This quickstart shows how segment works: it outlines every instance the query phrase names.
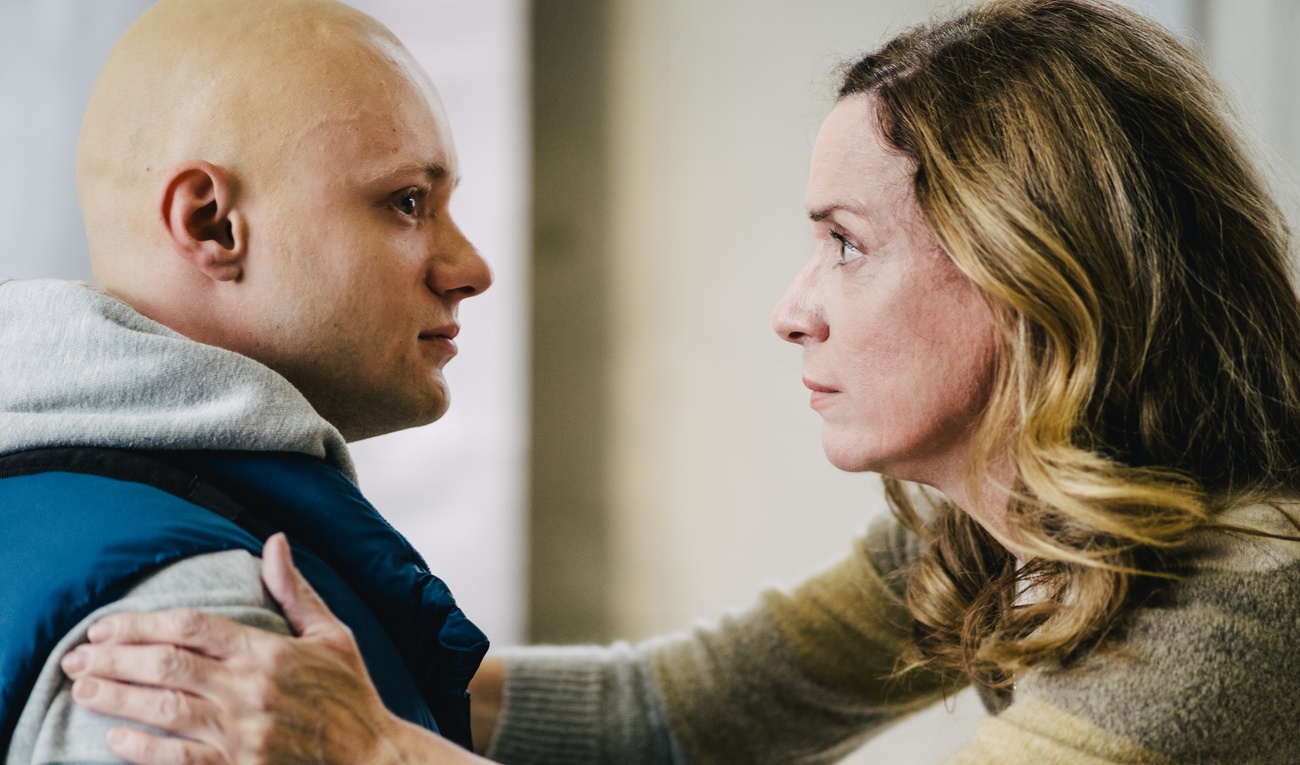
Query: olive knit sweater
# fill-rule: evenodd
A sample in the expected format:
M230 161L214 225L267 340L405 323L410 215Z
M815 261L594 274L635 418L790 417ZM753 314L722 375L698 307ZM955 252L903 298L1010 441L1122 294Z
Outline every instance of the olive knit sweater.
M910 620L898 593L885 584L920 554L914 539L891 522L875 525L847 559L789 593L770 591L751 609L707 627L634 646L514 649L508 652L504 709L488 756L511 765L668 765L830 763L842 758L892 721L937 702L954 690L923 671L887 681L910 635ZM1153 603L1127 615L1118 628L1118 647L1066 668L1033 670L1017 680L1014 698L1004 700L948 765L1088 765L1178 763L1295 764L1300 757L1300 544L1239 534L1207 533L1187 552L1185 574ZM1227 521L1277 533L1296 533L1269 507L1235 510Z

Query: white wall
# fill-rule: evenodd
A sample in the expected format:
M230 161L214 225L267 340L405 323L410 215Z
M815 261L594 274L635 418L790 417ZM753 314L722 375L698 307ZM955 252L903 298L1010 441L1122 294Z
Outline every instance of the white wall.
M1300 63L1300 3L1293 0L1200 0L1206 5L1202 11L1204 28L1200 32L1207 59L1234 97L1244 124L1264 150L1267 163L1284 195L1293 199L1300 163Z
M355 4L390 26L431 74L443 95L456 137L464 179L451 204L459 223L496 269L497 282L489 292L462 305L461 355L446 370L455 398L451 413L434 425L357 444L356 453L364 492L427 558L433 571L447 579L465 609L499 644L521 641L525 609L523 585L526 481L528 141L527 14L525 0L362 0ZM75 188L74 154L81 115L97 74L118 36L152 3L144 0L2 0L0 12L0 277L90 278Z
M118 37L152 0L105 0L89 3L72 0L6 0L0 4L0 278L52 277L90 279L84 232L75 189L75 151L82 114L99 70Z

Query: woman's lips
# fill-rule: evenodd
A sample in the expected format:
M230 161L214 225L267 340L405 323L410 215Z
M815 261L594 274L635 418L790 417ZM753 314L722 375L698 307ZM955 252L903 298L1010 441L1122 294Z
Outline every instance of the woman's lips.
M830 403L840 392L839 390L804 377L803 384L811 391L810 402L811 408L818 409Z

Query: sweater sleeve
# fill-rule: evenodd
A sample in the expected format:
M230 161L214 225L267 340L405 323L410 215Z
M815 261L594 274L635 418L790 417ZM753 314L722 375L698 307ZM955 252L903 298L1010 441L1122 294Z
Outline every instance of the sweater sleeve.
M685 765L689 762L668 725L648 657L649 645L632 646L622 642L606 647L587 646L514 648L501 651L507 667L503 706L487 757L507 765Z
M107 748L106 731L124 722L85 711L71 699L71 681L63 674L59 662L65 654L86 641L87 630L98 619L113 612L154 610L182 607L196 608L286 635L288 626L260 583L260 560L243 550L200 555L168 566L142 580L121 599L89 615L59 642L42 668L35 687L21 713L5 759L6 765L43 765L57 763L77 763L81 765L122 762Z
M998 717L983 721L974 739L948 763L952 765L1164 765L1171 763L1250 763L1254 765L1289 765L1300 761L1300 746L1295 699L1300 698L1300 655L1295 646L1300 586L1300 546L1288 540L1207 530L1183 550L1177 578L1164 583L1115 626L1111 645L1067 665L1032 669L1016 681L1016 702ZM1253 506L1231 510L1226 521L1273 534L1294 534L1294 528L1270 506Z
M505 702L489 756L508 765L586 764L659 765L730 763L827 763L836 761L895 719L930 704L958 688L929 673L915 672L895 677L897 659L910 638L910 620L899 596L885 582L915 554L896 525L889 522L875 526L846 559L790 592L768 591L753 608L706 627L633 646L619 645L608 648L529 648L506 651Z
M929 706L965 684L927 671L898 672L900 656L911 640L911 619L899 594L889 585L917 553L910 538L891 519L874 525L866 538L856 541L851 556L790 592L768 591L754 610L650 650L668 721L693 764L706 765L725 763L829 763L839 760L896 719Z
M897 525L875 526L849 558L790 592L765 592L756 607L706 628L629 648L576 650L570 653L520 649L509 658L504 713L495 750L506 763L624 763L646 765L737 763L831 763L892 720L935 701L947 690L941 679L925 672L895 675L896 660L909 638L909 619L897 591L898 575L917 553ZM1109 647L1062 667L1034 669L1017 680L1014 704L982 722L974 736L946 765L1169 765L1194 762L1287 765L1300 761L1294 700L1300 697L1300 654L1294 647L1300 589L1300 546L1286 540L1214 533L1184 551L1185 570L1117 624ZM1260 519L1231 520L1280 535Z
M983 720L972 740L946 761L944 765L1176 765L1176 761L1044 702L1032 699L1013 704L1001 715Z

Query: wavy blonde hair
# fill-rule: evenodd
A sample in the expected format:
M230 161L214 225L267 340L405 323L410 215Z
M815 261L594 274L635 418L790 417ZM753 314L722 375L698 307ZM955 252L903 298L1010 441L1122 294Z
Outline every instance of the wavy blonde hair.
M1178 549L1193 532L1214 526L1221 510L1240 503L1300 494L1300 307L1290 277L1288 228L1231 119L1223 94L1196 54L1170 33L1137 13L1103 0L999 0L938 24L913 28L846 68L840 98L869 95L877 101L884 136L915 163L914 195L937 241L991 305L997 330L997 370L990 401L978 426L971 486L991 460L1009 459L1014 478L1007 510L1008 534L1029 561L1023 566L977 522L937 497L886 481L895 514L930 541L929 553L906 574L918 662L955 670L995 688L1032 665L1068 661L1100 645L1125 611L1176 570Z

